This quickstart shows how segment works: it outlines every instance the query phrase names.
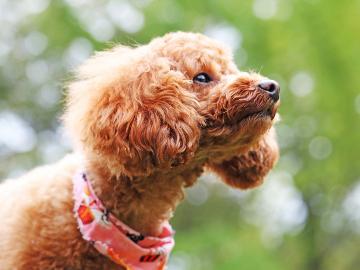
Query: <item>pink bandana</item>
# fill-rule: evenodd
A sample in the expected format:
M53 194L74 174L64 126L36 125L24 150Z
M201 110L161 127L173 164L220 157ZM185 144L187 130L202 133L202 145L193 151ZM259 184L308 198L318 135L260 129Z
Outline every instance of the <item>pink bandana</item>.
M173 232L169 222L164 225L162 233L157 237L144 236L128 227L111 214L102 204L95 194L85 174L75 174L73 179L74 187L74 196L75 204L74 209L80 231L84 239L92 243L99 252L108 257L113 261L128 270L162 270L165 266L169 255L174 245Z

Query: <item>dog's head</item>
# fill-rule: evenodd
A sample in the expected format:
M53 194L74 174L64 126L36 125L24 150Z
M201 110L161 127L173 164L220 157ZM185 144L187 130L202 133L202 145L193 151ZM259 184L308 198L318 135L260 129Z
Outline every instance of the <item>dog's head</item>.
M199 34L176 32L153 40L147 45L132 48L120 46L108 51L98 53L79 68L76 81L69 85L69 90L67 110L64 116L65 123L72 136L88 157L98 159L114 173L135 176L147 175L158 169L163 170L168 169L201 159L226 179L225 175L217 166L239 154L243 154L247 151L254 151L271 128L279 101L279 87L277 83L254 73L239 72L227 47L203 35ZM273 156L277 156L275 147Z

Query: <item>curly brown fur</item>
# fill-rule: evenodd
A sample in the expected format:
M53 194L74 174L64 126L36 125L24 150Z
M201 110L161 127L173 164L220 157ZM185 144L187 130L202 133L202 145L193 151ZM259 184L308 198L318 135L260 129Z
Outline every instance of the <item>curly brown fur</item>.
M265 91L259 89L258 83L265 78L258 74L241 72L236 67L227 47L200 34L176 32L155 39L146 45L135 48L118 46L108 51L98 53L78 69L76 80L69 85L67 108L63 117L65 125L74 141L78 154L72 154L56 164L38 168L15 181L8 180L0 186L0 196L4 202L0 208L2 223L0 230L0 264L3 270L60 269L121 269L98 252L82 239L73 216L72 177L77 170L84 168L88 174L96 193L110 211L128 225L146 235L158 235L162 221L170 219L176 206L183 198L184 187L191 186L205 168L215 172L229 185L238 188L249 188L259 185L277 160L278 151L272 128L274 114L278 106ZM207 72L214 81L206 84L195 83L192 77L202 72Z

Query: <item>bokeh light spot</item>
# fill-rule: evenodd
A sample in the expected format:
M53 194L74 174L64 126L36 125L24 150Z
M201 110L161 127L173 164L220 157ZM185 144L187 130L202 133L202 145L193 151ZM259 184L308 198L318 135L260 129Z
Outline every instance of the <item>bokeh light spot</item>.
M273 18L276 14L278 9L278 1L276 0L255 0L253 4L253 11L255 16L261 19L266 20Z
M332 145L331 141L327 138L325 137L320 136L313 138L309 144L309 152L312 157L316 159L321 160L326 158L331 154L332 150Z
M24 120L20 117L11 111L6 110L0 112L0 125L1 129L0 142L0 149L3 147L7 147L10 151L17 152L26 152L32 150L36 143L36 136L34 131L30 125Z
M72 68L80 64L88 58L92 52L93 51L93 47L91 42L87 39L83 38L77 38L72 41L70 45L67 49L64 54L63 59L64 62L67 67Z
M96 18L92 23L87 25L88 28L90 32L95 39L99 41L107 41L111 39L114 35L115 34L115 30L112 23L107 19L105 18Z
M277 238L282 238L283 235L287 233L295 233L302 229L307 217L308 211L306 205L303 200L301 192L296 187L293 183L291 174L284 171L280 171L271 173L265 183L256 193L254 200L244 209L245 213L245 217L249 222L254 224L261 228L266 239L273 239L276 243Z
M106 6L106 10L109 15L111 19L115 24L117 26L121 29L129 33L135 33L139 31L143 27L144 23L144 18L143 14L129 3L125 1L121 1L111 0Z
M242 34L234 27L230 25L226 24L222 24L212 25L207 27L204 32L204 34L210 37L220 41L226 44L234 51L238 49L241 45L242 41Z
M317 129L317 122L315 118L311 116L305 115L301 116L299 116L294 122L294 128L296 132L297 135L301 137L306 138L313 136Z
M314 85L314 79L308 72L302 71L297 73L291 78L290 85L290 89L294 95L301 97L305 96L309 94L313 91Z
M48 43L48 39L47 38L43 33L35 31L34 31L32 32L31 32L25 37L24 42L24 46L26 51L32 55L37 56L41 54L46 48Z
M352 227L356 232L360 234L360 210L359 212L360 206L360 179L353 188L351 188L345 199L343 203L343 206L346 218L350 221Z
M31 13L35 13L33 14L40 13L46 10L50 3L50 0L22 0L22 6L27 8L26 9Z
M208 198L209 194L208 190L205 184L199 181L197 184L192 187L191 187L186 190L187 194L187 197L186 197L189 202L190 203L194 205L200 205L204 203L205 203Z
M360 114L360 93L355 99L355 108L356 112Z
M26 67L26 74L28 79L35 84L42 84L46 82L50 77L49 76L49 66L46 61L41 59L42 60L38 60L31 62L29 62Z

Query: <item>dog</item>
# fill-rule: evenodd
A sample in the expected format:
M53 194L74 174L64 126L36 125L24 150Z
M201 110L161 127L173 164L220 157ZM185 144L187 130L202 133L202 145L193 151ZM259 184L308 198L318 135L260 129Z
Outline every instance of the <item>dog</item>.
M174 244L172 229L168 222L178 204L184 197L184 189L194 184L204 170L216 173L222 181L233 188L246 189L258 186L277 161L279 154L273 123L279 104L280 87L278 83L258 74L239 71L234 62L231 52L224 44L198 33L174 32L152 40L149 44L137 47L117 46L109 50L97 53L78 68L74 80L68 84L66 108L62 118L64 125L74 144L74 151L55 164L38 167L16 180L8 180L0 185L0 197L2 201L0 208L1 223L0 230L0 265L2 270L40 270L61 269L65 270L118 269L164 269L170 252Z

